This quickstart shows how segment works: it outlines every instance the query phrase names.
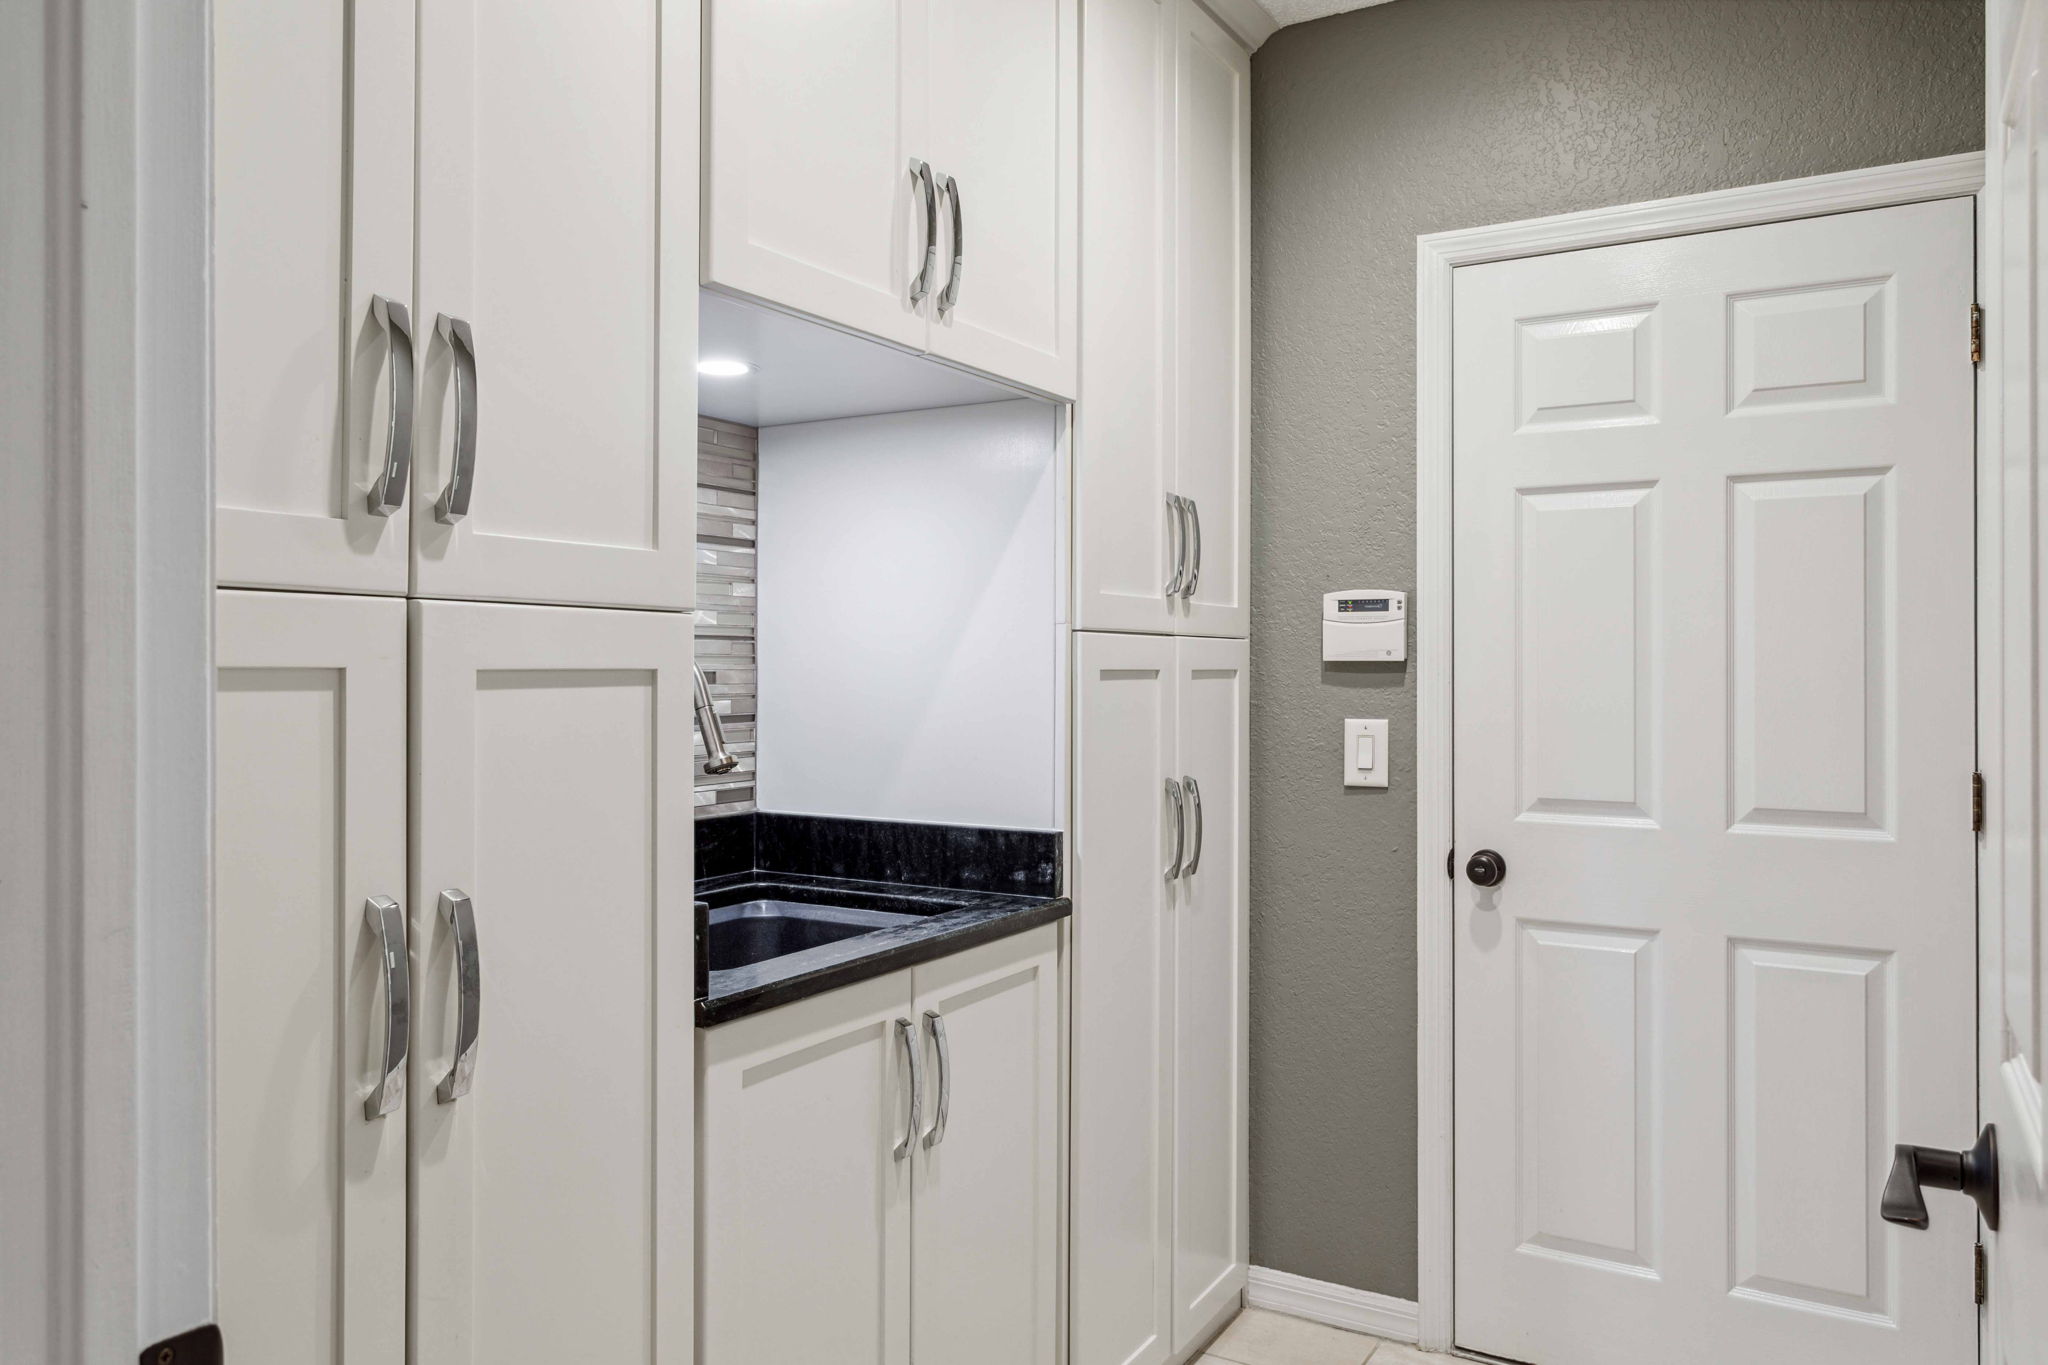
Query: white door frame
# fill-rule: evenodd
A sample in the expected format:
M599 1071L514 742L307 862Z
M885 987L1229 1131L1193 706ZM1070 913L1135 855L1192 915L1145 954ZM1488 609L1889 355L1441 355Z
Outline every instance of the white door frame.
M1971 153L1417 237L1416 475L1417 563L1414 603L1417 704L1417 906L1418 1296L1420 1343L1424 1349L1449 1350L1453 1344L1453 1009L1454 885L1446 870L1453 837L1453 674L1452 327L1453 273L1456 267L1978 193L1984 184L1984 156ZM1980 425L1977 458L1981 472L1987 449Z

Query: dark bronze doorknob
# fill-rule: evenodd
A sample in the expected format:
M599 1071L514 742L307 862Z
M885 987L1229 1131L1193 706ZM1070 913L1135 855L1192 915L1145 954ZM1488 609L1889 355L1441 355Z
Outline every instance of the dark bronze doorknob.
M1884 1220L1923 1230L1930 1224L1923 1193L1924 1188L1956 1190L1969 1194L1976 1202L1987 1227L1995 1231L1999 1224L1998 1169L1995 1126L1986 1124L1974 1146L1966 1152L1899 1144L1895 1147L1895 1162L1882 1194L1880 1212Z
M1498 853L1489 849L1482 849L1471 856L1466 865L1466 874L1472 883L1481 887L1495 887L1504 880L1507 868L1504 858Z

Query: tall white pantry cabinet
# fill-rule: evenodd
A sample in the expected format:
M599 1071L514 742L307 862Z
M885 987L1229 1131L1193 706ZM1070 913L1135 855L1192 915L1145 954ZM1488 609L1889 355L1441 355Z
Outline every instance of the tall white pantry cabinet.
M692 1349L694 1065L690 705L700 17L697 0L643 0L587 6L476 0L215 0L216 661L214 1080L219 1321L234 1358L355 1365L688 1361Z
M1247 1085L1249 522L1248 250L1249 54L1196 0L1083 0L1083 311L1074 493L1073 922L1070 1351L1071 1365L1163 1365L1190 1360L1240 1306L1248 1272Z

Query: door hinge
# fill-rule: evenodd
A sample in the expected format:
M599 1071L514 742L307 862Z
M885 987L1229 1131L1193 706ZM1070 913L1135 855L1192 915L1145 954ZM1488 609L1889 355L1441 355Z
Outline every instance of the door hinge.
M1974 771L1971 780L1971 828L1973 833L1980 833L1984 830L1985 812L1985 781L1981 771Z
M156 1343L144 1349L139 1357L140 1365L224 1365L224 1350L222 1336L217 1326L210 1324Z
M1973 303L1970 318L1970 357L1972 365L1981 365L1983 358L1983 311L1980 306Z
M1988 1300L1988 1264L1986 1250L1983 1243L1974 1243L1973 1254L1974 1302L1978 1305L1984 1305Z

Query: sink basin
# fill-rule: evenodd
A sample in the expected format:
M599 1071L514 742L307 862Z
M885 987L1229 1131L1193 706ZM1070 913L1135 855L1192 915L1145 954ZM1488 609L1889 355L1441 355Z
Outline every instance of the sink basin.
M899 912L820 905L783 899L763 898L715 908L709 912L708 966L711 971L723 971L746 966L919 920L919 915Z

